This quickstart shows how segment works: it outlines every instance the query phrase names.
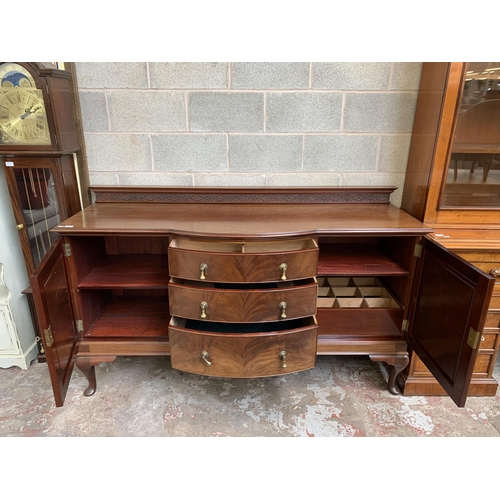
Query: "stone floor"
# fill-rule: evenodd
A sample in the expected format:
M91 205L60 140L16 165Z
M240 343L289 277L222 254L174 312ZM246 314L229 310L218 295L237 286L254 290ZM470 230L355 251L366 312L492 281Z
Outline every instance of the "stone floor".
M500 433L500 392L494 397L469 397L464 408L459 408L447 397L409 397L392 395L386 390L387 366L362 357L339 356L335 357L318 357L317 365L313 370L277 377L243 380L208 378L171 370L169 357L118 358L114 363L104 363L96 367L97 393L91 397L82 396L87 381L78 370L74 370L64 407L55 408L46 364L35 362L28 371L17 368L0 369L0 437L57 436L220 437L332 437L336 436L399 437L446 437L451 436L498 437ZM500 377L500 362L496 363L495 377Z

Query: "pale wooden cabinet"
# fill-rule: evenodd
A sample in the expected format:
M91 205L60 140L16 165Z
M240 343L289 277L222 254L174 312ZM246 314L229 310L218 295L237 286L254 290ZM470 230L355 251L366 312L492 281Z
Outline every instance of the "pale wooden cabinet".
M431 227L434 232L431 237L497 280L491 296L487 300L487 319L481 333L479 351L468 395L494 396L499 383L492 376L500 341L500 164L500 63L425 63L423 67L402 202L402 208ZM412 353L410 364L404 374L403 392L409 395L427 395L444 394L443 390L416 354Z

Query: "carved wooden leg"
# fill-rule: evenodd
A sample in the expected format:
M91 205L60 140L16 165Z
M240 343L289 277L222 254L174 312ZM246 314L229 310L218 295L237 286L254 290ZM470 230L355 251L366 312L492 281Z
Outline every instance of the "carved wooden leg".
M88 380L88 387L85 389L84 394L86 396L92 396L96 391L96 385L95 366L103 362L111 362L115 360L117 356L103 356L101 357L78 357L76 361L76 365Z
M399 354L378 354L369 356L372 361L377 362L385 362L393 367L392 368L389 374L388 387L389 392L395 395L401 394L400 393L396 386L396 380L399 374L405 369L409 362L409 357L408 353L401 353Z

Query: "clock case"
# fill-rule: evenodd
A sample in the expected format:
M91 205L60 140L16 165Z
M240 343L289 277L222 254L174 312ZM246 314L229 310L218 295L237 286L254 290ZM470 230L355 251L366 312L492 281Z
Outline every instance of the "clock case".
M77 96L74 95L73 86L75 75L71 72L59 69L49 62L14 62L29 71L35 83L36 88L42 91L50 135L50 144L45 145L35 144L27 145L0 144L0 165L4 170L27 271L30 276L37 266L39 258L34 255L29 227L25 218L24 200L26 193L23 194L19 181L19 172L42 172L51 178L56 199L59 219L63 220L82 210L82 202L85 206L86 198L81 199L81 186L86 185L86 181L78 178L76 162L81 163L81 147L82 139L78 127L78 119L79 113ZM24 291L30 305L33 324L39 340L40 336L35 314L31 286ZM45 361L43 345L38 341L40 353L38 361ZM51 230L52 225L48 223L47 232Z

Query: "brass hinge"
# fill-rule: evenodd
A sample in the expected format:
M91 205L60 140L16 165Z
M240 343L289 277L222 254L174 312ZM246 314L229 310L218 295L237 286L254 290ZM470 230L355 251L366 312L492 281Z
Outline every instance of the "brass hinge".
M53 343L53 337L52 332L50 324L49 327L46 329L44 329L45 341L47 347L51 347Z
M83 322L82 320L77 320L75 321L76 325L76 328L78 332L82 332L84 331Z
M403 320L402 327L402 331L407 332L408 330L409 323L407 319Z
M71 248L69 243L66 243L63 245L64 249L64 253L66 257L72 256L71 255Z
M414 256L419 258L421 257L422 247L420 244L417 244L415 245Z
M476 349L478 345L479 340L481 336L480 333L476 331L472 328L470 328L469 333L468 340L467 338L467 343L472 349Z

